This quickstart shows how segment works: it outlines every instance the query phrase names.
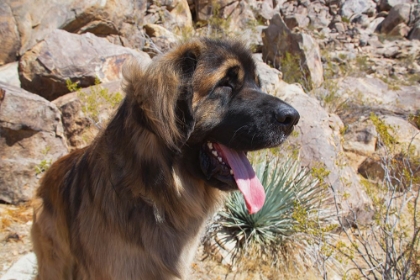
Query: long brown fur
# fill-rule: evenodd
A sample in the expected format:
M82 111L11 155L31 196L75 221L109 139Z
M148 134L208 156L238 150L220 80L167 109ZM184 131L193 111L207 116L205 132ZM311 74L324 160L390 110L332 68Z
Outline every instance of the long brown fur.
M218 81L231 69L237 83L245 84L247 78L252 89L257 88L258 78L255 73L255 67L247 51L238 43L220 43L203 40L193 40L158 58L150 66L142 67L137 61L127 65L124 70L126 98L104 132L88 147L73 152L54 163L45 175L37 192L39 203L35 208L32 238L39 266L37 279L122 279L185 279L206 221L212 215L223 200L224 194L218 187L211 186L197 168L197 148L211 127L222 121L224 113L219 110L229 105L213 97L207 97ZM218 46L217 53L222 62L213 61L213 44ZM245 69L248 64L251 70Z

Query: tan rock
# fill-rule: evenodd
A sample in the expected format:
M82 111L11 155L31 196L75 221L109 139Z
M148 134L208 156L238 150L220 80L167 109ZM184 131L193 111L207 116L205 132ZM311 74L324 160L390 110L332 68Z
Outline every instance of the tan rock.
M39 96L13 86L5 84L0 82L0 175L0 200L10 203L16 203L29 200L32 196L42 172L46 168L56 159L67 153L67 148L64 137L60 113L56 106Z
M0 4L0 32L1 36L0 61L0 66L17 60L17 56L19 52L20 46L20 38L17 27L16 22L11 9L8 2L1 1Z
M328 114L326 110L320 106L319 101L303 92L302 88L296 84L292 85L282 82L278 86L277 95L297 109L301 118L295 129L297 135L288 139L291 144L298 147L302 164L311 168L316 167L316 168L323 167L329 173L325 179L328 185L332 187L339 196L346 194L349 198L341 206L344 211L348 211L350 206L359 213L357 219L363 223L369 219L369 213L365 211L366 207L370 202L361 185L358 177L356 173L349 164L341 144L340 131L343 125L337 116Z
M62 95L69 92L66 84L66 80L70 80L78 83L79 87L87 87L95 84L95 80L98 79L102 82L104 82L122 79L121 70L122 66L125 60L132 57L136 57L146 63L150 61L150 57L145 53L112 44L105 39L97 37L90 33L79 35L72 34L61 30L55 30L22 57L19 66L19 71L22 88L40 95L49 100L53 100Z
M279 14L275 14L269 25L262 33L263 47L262 51L263 59L267 64L271 65L283 72L283 77L286 81L295 80L301 80L304 87L307 90L320 86L323 81L323 70L319 46L312 37L304 33L294 33L288 28Z

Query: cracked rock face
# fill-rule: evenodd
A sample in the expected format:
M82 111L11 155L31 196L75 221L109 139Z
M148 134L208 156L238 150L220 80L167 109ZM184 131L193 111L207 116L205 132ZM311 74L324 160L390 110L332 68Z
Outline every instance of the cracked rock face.
M144 62L150 61L149 56L142 52L138 52L131 49L115 45L110 43L105 39L97 37L89 33L80 35L73 34L60 30L55 30L48 36L23 56L19 65L19 72L22 88L38 94L51 101L68 92L66 80L77 82L79 87L85 87L94 85L97 78L102 82L118 80L122 78L121 71L123 63L129 58L134 57Z
M0 82L0 174L0 200L9 203L16 203L31 199L34 191L37 186L39 177L43 168L47 167L50 163L67 153L67 146L64 138L60 112L56 106L39 96L16 87L5 84Z

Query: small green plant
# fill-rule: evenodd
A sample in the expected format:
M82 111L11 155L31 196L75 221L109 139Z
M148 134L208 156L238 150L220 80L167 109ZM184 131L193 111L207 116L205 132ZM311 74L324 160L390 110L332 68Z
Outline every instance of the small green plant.
M276 265L284 264L282 258L284 246L293 239L297 244L305 238L291 238L298 233L311 233L321 224L320 205L326 197L325 188L319 188L320 181L312 177L309 170L301 168L298 160L291 158L283 160L266 155L257 155L255 167L257 176L265 188L266 194L266 202L260 211L252 215L248 213L243 197L240 193L234 192L226 202L225 209L218 214L220 218L213 226L211 238L215 238L218 232L223 232L225 237L218 241L225 244L234 241L236 245L231 253L235 256L235 260L238 264L248 256L254 254L260 256L269 263Z
M287 52L281 57L280 64L280 70L283 74L283 80L288 83L298 83L308 92L312 87L310 80L310 74L305 71L302 66L302 61L299 55L290 53L291 52Z
M82 103L82 110L86 115L94 124L99 125L99 113L102 105L106 104L112 108L114 108L121 102L123 98L122 94L118 92L110 94L107 88L100 87L101 82L97 77L95 80L95 86L90 87L90 91L84 91L80 88L79 88L77 83L74 83L69 80L65 81L69 90L73 92L76 91Z
M389 131L394 131L394 129L388 125L375 114L372 112L370 115L370 119L375 127L378 134L381 140L381 144L382 142L386 147L390 148L392 145L396 143L396 139L391 135Z
M52 163L52 161L51 159L47 160L48 159L43 159L39 164L35 166L35 171L37 176L38 175L48 170L50 167Z

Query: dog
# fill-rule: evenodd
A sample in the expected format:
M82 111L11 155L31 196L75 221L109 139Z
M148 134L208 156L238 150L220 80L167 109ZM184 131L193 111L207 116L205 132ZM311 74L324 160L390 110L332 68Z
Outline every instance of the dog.
M126 64L123 69L125 98L106 128L89 146L72 152L55 162L45 174L36 195L39 203L34 209L34 219L31 233L38 264L38 279L148 279L185 279L206 222L216 211L229 191L239 190L243 193L249 213L254 213L262 207L265 197L264 190L246 157L246 152L280 145L293 130L299 119L299 114L294 108L277 98L262 92L255 64L249 51L240 42L200 38L185 43L158 57L146 68L136 61Z

